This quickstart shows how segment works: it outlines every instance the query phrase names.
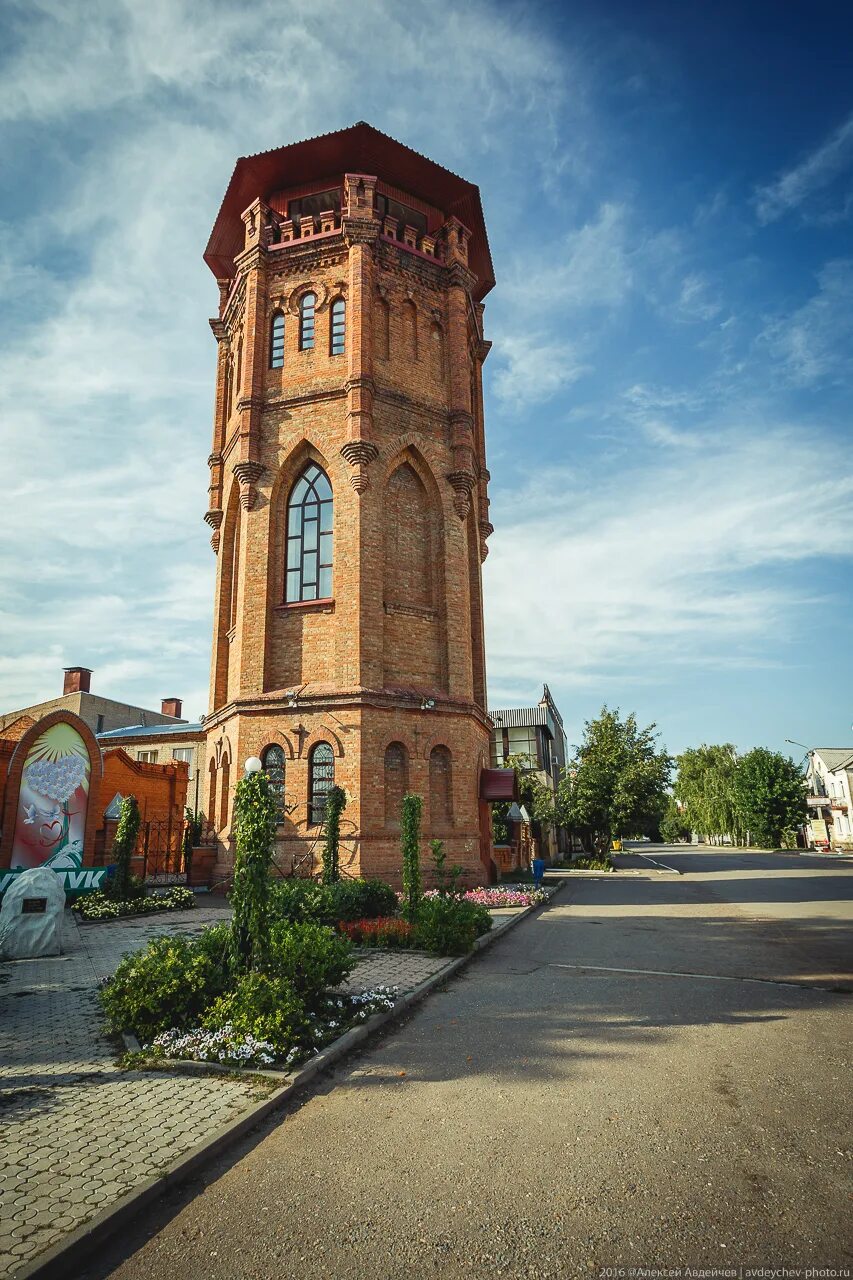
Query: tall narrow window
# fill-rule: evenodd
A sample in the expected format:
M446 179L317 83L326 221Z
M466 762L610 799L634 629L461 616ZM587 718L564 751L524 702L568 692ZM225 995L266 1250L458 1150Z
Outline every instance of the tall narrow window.
M342 355L345 351L345 302L344 298L338 298L332 303L331 310L330 345L330 355Z
M436 746L431 750L429 763L430 803L430 817L433 831L445 830L452 826L453 816L452 810L451 755L447 746Z
M230 806L230 759L223 759L220 770L221 776L220 801L220 829L228 826Z
M263 768L268 780L269 790L274 802L277 822L282 822L284 818L285 806L285 757L283 748L277 744L271 744L264 749L261 757Z
M377 358L386 359L390 356L390 307L386 300L380 296L376 298L374 312L374 352Z
M417 308L411 300L407 300L403 303L402 310L404 351L407 358L415 361L418 357Z
M300 324L300 333L299 344L300 350L310 350L314 349L315 333L315 310L316 298L313 292L304 294L299 304Z
M294 485L288 503L285 601L289 603L330 598L332 594L332 547L333 505L331 485L324 471L315 462L310 462Z
M269 367L274 369L283 367L284 361L285 317L281 311L276 311L273 316L270 333L270 344Z
M313 826L324 823L328 793L334 784L334 755L331 747L328 743L322 742L315 745L311 751L309 763L309 821Z
M384 764L385 799L385 826L395 831L400 830L402 801L408 789L408 762L406 749L402 743L395 742L388 745L385 751Z

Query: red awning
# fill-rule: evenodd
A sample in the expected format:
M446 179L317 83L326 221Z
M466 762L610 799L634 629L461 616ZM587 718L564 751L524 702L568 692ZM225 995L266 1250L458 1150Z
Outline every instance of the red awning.
M491 768L483 770L480 776L480 798L489 801L515 801L519 799L517 776L513 769L503 769Z

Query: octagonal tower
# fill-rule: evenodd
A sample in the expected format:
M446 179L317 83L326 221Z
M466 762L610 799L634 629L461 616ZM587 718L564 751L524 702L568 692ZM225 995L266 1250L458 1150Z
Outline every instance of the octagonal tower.
M483 298L494 283L478 188L363 123L349 129L238 161L204 255L219 284L219 316L210 322L219 347L208 521L217 563L205 808L219 836L219 871L231 868L233 788L248 756L261 757L281 806L276 861L283 873L316 869L324 795L334 780L348 792L341 855L346 870L400 882L400 802L407 789L424 796L424 840L438 837L471 880L483 881L491 864L489 807L480 800L480 774L489 765L481 575L489 532L481 371L490 344L483 339Z

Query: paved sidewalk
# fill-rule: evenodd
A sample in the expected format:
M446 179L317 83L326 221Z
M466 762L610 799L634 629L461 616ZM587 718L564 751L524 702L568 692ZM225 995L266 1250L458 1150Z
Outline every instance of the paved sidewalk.
M160 1171L227 1123L237 1119L269 1091L263 1081L241 1081L219 1074L189 1075L171 1071L120 1071L115 1062L120 1049L102 1034L102 1018L96 995L100 980L112 974L124 954L142 948L153 937L174 933L197 934L206 926L228 918L231 910L224 904L100 924L78 925L69 911L64 920L64 954L59 957L6 963L0 966L0 1105L4 1139L0 1153L0 1277L10 1277L87 1220ZM448 959L420 952L363 952L345 988L354 992L381 985L396 986L401 996L447 966ZM493 912L496 917L518 915L518 910Z

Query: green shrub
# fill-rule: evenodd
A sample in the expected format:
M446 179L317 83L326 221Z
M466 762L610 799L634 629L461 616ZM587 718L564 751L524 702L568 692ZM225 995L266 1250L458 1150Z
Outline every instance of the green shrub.
M297 923L308 921L325 923L330 921L333 914L330 909L329 892L327 888L315 881L295 878L275 880L271 887L269 901L270 919L274 921Z
M109 1027L113 1032L132 1031L144 1045L160 1032L190 1026L221 992L227 979L227 971L212 960L210 940L193 942L181 936L167 936L152 940L144 950L127 956L120 963L113 978L101 989L100 996Z
M310 1020L302 1000L287 980L267 973L252 972L241 976L232 990L220 996L203 1017L202 1025L211 1030L217 1030L229 1023L238 1034L253 1036L272 1045L277 1057L285 1057L294 1046L310 1042Z
M269 976L287 982L297 994L309 1004L316 1000L323 992L339 984L348 976L354 965L353 947L349 940L329 927L312 922L295 923L279 922L270 931L268 950L262 970Z
M489 913L485 908L458 898L439 895L435 897L423 899L419 905L415 928L417 944L425 949L441 955L463 954L471 950L477 938L490 930L492 922Z
M276 809L266 773L260 772L250 774L238 782L235 789L234 815L236 855L231 900L233 908L231 935L233 953L238 967L244 970L260 967L266 951L270 919L269 901L271 888L270 871L276 827Z
M114 874L108 881L105 890L109 896L119 900L127 900L134 895L130 870L130 865L135 849L141 820L136 796L130 795L123 798L121 802L119 816L113 848L116 869Z
M338 786L332 786L326 796L324 827L325 836L322 857L323 873L322 871L323 884L330 885L340 880L339 855L340 829L340 817L347 803L345 790Z
M378 879L360 879L343 879L330 886L328 893L330 913L328 917L329 923L352 921L396 914L398 904L395 890L389 885Z
M401 914L410 922L415 922L422 894L422 888L420 868L420 829L423 801L419 795L408 793L403 797L401 813L401 836L403 899Z

